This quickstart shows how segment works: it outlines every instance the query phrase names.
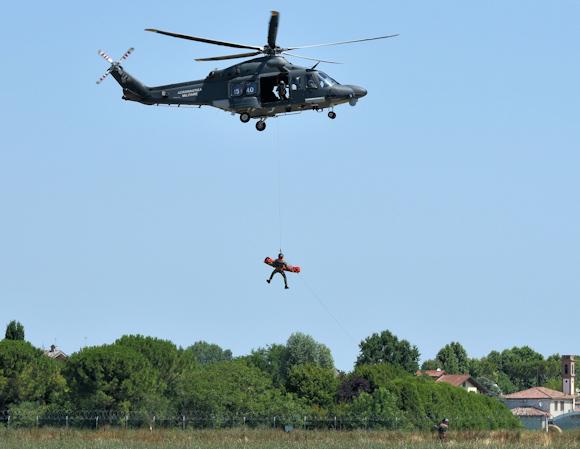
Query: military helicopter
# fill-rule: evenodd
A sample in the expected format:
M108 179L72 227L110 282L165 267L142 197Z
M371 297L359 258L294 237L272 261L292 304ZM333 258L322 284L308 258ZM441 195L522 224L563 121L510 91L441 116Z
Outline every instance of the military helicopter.
M102 50L97 53L112 65L96 83L100 84L110 73L123 89L123 99L149 105L212 106L238 115L243 124L257 118L256 129L263 132L266 128L266 119L274 116L311 110L322 111L329 108L328 117L335 120L334 106L347 103L354 107L358 100L367 94L367 89L353 85L342 85L325 73L316 69L319 63L338 63L298 55L288 52L300 49L346 44L390 38L398 34L322 44L283 48L277 45L276 40L280 14L276 11L271 11L266 46L255 46L210 39L148 28L147 31L182 39L229 47L252 50L251 52L196 59L196 61L216 61L261 56L220 70L212 70L205 79L152 87L148 87L126 72L120 64L135 50L131 48L116 62ZM289 62L282 55L316 61L311 68L300 67Z

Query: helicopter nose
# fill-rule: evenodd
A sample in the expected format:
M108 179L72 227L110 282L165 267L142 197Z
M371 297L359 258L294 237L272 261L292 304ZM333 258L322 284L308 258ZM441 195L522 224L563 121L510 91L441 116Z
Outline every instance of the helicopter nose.
M353 89L349 86L339 85L335 85L330 88L330 95L331 97L340 98L348 98L353 97L354 93Z
M358 86L350 86L353 91L356 98L361 98L367 95L367 91L365 88Z

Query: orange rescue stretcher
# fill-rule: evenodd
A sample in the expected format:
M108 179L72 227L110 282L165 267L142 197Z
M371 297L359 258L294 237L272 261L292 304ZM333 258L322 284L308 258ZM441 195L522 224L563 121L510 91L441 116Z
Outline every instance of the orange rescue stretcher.
M292 266L288 265L286 269L283 270L286 271L295 273L299 273L301 272L301 268L298 266ZM265 264L272 266L274 259L270 258L271 257L266 257L264 261Z

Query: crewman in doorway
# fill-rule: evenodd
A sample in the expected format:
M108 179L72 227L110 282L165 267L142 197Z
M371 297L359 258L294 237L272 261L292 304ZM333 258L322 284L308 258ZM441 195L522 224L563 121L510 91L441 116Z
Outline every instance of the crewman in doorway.
M280 79L276 88L277 93L280 100L284 101L288 99L287 94L287 89L284 80Z

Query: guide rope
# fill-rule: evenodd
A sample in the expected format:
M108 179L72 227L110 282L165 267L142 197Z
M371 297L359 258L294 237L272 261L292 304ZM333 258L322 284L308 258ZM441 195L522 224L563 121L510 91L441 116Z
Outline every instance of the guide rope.
M355 343L358 344L358 342L348 330L336 317L327 306L306 280L302 275L297 277L302 281L304 285L310 293L317 301L325 312L334 320L337 325L344 333L347 337Z

